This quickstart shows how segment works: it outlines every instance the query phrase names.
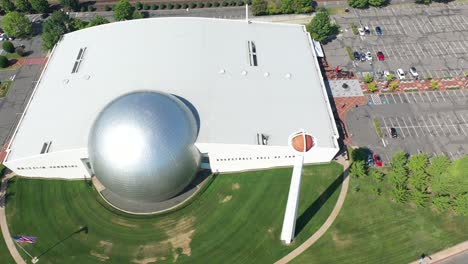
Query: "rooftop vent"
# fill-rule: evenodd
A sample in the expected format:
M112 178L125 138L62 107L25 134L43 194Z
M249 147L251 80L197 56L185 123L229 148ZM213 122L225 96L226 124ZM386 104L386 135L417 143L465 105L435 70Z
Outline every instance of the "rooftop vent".
M41 150L40 154L48 153L49 152L52 141L48 141L50 142L44 142Z
M84 48L80 48L75 62L71 73L73 74L78 72L82 61L83 61L84 56L87 48L85 46Z
M255 43L253 41L249 41L247 42L248 46L248 50L249 62L250 66L258 66L257 55Z

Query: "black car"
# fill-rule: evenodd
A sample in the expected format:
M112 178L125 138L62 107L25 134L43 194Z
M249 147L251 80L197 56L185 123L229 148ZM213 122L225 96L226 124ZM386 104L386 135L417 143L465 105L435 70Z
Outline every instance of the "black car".
M390 127L390 130L392 138L397 138L397 133L396 129L392 127L391 129Z
M354 59L356 60L360 60L360 56L361 57L359 53L360 52L354 51L353 56L354 54Z
M375 29L377 35L382 35L382 31L380 27L378 25Z
M362 61L366 61L367 59L366 60L366 55L363 51L360 55L361 62Z

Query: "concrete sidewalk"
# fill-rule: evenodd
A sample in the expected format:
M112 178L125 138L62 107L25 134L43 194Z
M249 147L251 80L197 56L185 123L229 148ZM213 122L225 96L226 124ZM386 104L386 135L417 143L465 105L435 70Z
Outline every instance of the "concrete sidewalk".
M433 263L440 263L445 260L458 254L460 254L468 251L468 241L466 241L446 249L431 255L430 254L430 258L428 257L424 258L424 259L421 263L419 259L410 263L411 264L418 264L422 263L426 264Z

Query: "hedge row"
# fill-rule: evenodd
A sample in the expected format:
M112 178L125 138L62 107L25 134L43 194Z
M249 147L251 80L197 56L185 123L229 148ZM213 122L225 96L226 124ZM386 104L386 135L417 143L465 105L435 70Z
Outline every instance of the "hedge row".
M194 3L196 2L182 3L162 3L149 5L138 2L134 5L137 10L155 10L174 9L201 8L208 7L206 8L214 7L218 7L223 6L221 7L232 6L244 6L246 3L250 5L252 0L226 0L219 2L220 1L206 2L200 2ZM111 11L113 8L113 6L105 5L105 11Z

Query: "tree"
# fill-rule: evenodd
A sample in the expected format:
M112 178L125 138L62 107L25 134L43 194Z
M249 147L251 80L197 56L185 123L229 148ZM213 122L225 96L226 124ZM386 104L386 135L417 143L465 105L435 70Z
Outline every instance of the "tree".
M376 169L372 168L373 169L369 169L369 171L368 175L372 178L378 182L379 182L383 181L384 177L384 174L380 171Z
M338 26L335 24L331 23L331 21L329 15L326 11L320 11L316 13L316 14L309 24L307 26L307 30L311 35L311 37L317 41L322 42L326 40L331 36L337 33L338 31Z
M350 173L351 175L357 178L366 176L366 170L364 161L355 161L351 164Z
M428 174L432 176L432 177L439 176L443 173L446 172L450 165L450 160L445 156L438 156L433 158L431 163L426 170Z
M68 32L70 32L86 28L87 25L85 21L78 19L71 19L67 26L68 28Z
M280 8L278 6L275 1L269 1L267 7L267 13L271 15L280 14L281 12Z
M294 13L299 14L306 13L310 13L313 11L312 2L309 0L292 0L292 8L294 12Z
M409 183L411 187L415 190L422 192L426 192L426 191L429 186L429 178L427 174L423 171L414 171L410 173L409 179Z
M354 161L366 161L369 154L369 150L365 148L356 148L351 151L351 159Z
M371 82L370 84L369 82L368 89L369 92L373 92L377 90L377 86L376 82Z
M415 205L419 207L425 207L426 204L428 199L428 195L424 192L420 191L413 191L410 196L411 201L414 202Z
M364 8L368 7L368 0L348 0L349 7L350 6L354 8Z
M115 20L120 21L127 20L131 20L133 15L133 8L129 2L128 0L120 0L114 7L114 16Z
M408 197L408 193L406 189L404 188L394 188L393 190L392 188L391 194L396 202L401 203L402 203L406 202Z
M7 35L12 36L14 36L18 38L24 38L30 35L31 33L31 24L29 20L25 15L15 11L7 14L3 17L2 23L2 27Z
M5 68L9 66L9 61L5 56L1 55L0 56L0 68Z
M459 215L468 216L468 193L466 193L456 198L453 205L454 207L454 209Z
M70 10L77 11L79 8L79 0L59 0L60 3L65 9Z
M30 0L31 5L34 10L39 13L48 13L50 8L50 6L47 0Z
M400 170L401 171L393 171L388 174L388 177L390 182L395 189L405 189L406 191L406 186L408 178L407 175Z
M13 44L9 41L4 41L6 42L3 42L2 46L3 50L4 50L9 53L13 53L15 52L15 48Z
M415 0L415 3L420 4L426 4L427 5L431 3L433 1L431 0Z
M44 49L48 50L52 49L59 40L62 35L69 32L69 29L68 25L71 21L68 15L63 12L59 11L55 11L50 17L50 18L45 21L43 25L43 35L42 33L43 47Z
M387 82L388 82L392 81L395 77L395 75L390 73L391 74L389 74L385 77Z
M134 10L133 14L132 15L132 19L139 19L144 18L144 17L143 13L137 10Z
M14 3L10 0L2 0L2 1L1 5L3 10L8 13L11 12L15 10L15 6Z
M294 13L293 6L293 0L281 0L280 3L280 9L283 14L287 14Z
M387 1L385 0L368 0L369 5L376 7L380 7L385 5Z
M28 0L16 0L15 3L15 5L18 11L23 12L30 12L31 10L31 5Z
M437 210L437 211L442 212L443 212L450 208L451 206L451 198L448 196L436 196L432 201L432 203Z
M365 83L369 83L373 81L373 76L370 74L368 73L363 76L363 80Z
M267 14L268 6L268 2L265 0L253 0L251 8L251 11L254 16L258 16L265 15Z
M394 170L401 168L405 169L404 168L407 162L407 154L403 151L400 150L395 153L394 154L391 159L391 168Z
M408 169L413 172L421 171L425 171L426 168L428 163L428 158L427 154L426 154L422 153L424 154L419 154L411 156L408 160L407 165Z
M105 18L101 16L98 15L96 16L92 19L89 22L87 26L87 27L91 27L95 26L109 23L109 21Z

